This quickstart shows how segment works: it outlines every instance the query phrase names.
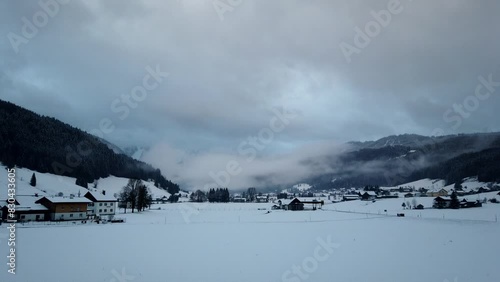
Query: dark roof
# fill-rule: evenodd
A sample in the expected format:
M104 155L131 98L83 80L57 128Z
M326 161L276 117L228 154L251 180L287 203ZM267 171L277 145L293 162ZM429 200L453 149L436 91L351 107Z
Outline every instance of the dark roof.
M100 193L94 193L89 191L83 196L88 199L89 199L94 202L116 202L117 200L114 196L108 195L104 195Z

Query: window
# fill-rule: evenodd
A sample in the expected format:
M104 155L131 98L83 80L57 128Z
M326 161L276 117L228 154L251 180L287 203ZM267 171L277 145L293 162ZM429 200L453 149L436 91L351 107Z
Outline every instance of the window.
M40 215L36 215L36 220L39 220L40 219Z
M99 203L99 206L102 206L102 203Z
M84 215L81 213L78 215L81 217Z
M99 209L100 214L102 211L102 209Z
M73 214L70 214L70 217L73 217Z
M23 215L22 214L21 219L25 219L25 215Z
M107 212L107 209L104 209L104 212Z
M110 209L110 212L113 212L113 209Z

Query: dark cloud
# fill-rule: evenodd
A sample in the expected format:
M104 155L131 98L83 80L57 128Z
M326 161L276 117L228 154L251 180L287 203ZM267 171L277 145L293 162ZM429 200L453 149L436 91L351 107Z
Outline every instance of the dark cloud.
M222 22L210 0L152 1L75 1L59 6L59 11L25 44L19 45L19 52L15 54L8 37L11 32L22 36L23 16L30 20L41 9L39 1L2 1L0 5L0 97L40 113L53 116L89 131L98 127L101 119L110 118L117 128L105 138L121 146L166 144L186 156L195 151L203 164L213 154L234 155L239 144L268 125L273 116L272 109L285 106L301 113L260 152L264 157L278 153L291 152L311 143L329 140L336 142L373 139L392 134L408 133L431 134L436 127L448 133L500 130L492 115L500 105L500 98L496 93L483 102L455 129L442 118L445 112L474 93L479 76L487 77L491 72L500 81L498 69L500 42L497 35L500 19L497 15L500 5L497 1L400 1L402 12L391 16L390 23L348 62L339 46L343 42L353 45L357 27L363 29L374 18L371 12L386 9L389 1L301 1L297 0L259 1L244 0L242 4L225 13ZM146 66L158 66L171 75L156 88L123 121L111 109L112 102L142 83ZM274 179L280 179L276 171L270 171ZM259 177L252 172L247 179ZM200 165L197 171L208 170Z

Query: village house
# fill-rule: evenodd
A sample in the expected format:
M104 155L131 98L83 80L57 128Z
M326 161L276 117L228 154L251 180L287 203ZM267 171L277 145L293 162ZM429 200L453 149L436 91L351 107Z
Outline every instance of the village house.
M449 193L448 192L446 189L442 188L442 189L436 191L432 191L428 192L428 195L431 197L443 197L448 196Z
M365 201L369 201L374 200L376 199L377 195L374 191L367 191L362 194L361 195L361 200Z
M7 218L8 214L9 216L8 210L7 201L5 201L5 205L1 208L1 219L4 220L8 219L12 220L25 221L41 221L46 220L48 210L45 206L35 203L38 199L38 197L32 196L16 196L15 203L16 207L15 208L14 218Z
M283 199L281 199L277 201L277 205L279 209L296 211L301 210L305 210L306 204L308 208L308 210L315 210L322 207L324 205L324 201L322 201L315 199L312 200L308 199L303 199L295 198L291 200Z
M342 199L344 200L342 201L350 201L359 200L360 198L360 196L358 195L344 195Z
M233 202L238 203L245 203L246 201L246 199L241 197L235 197L234 199L233 197Z
M256 198L256 202L259 203L267 203L269 200L268 196L264 196L264 195L262 196L257 196Z
M482 203L479 201L467 201L467 199L462 199L464 200L460 201L460 208L467 208L482 207Z
M290 210L295 211L300 210L304 210L304 204L297 198L296 198L292 200L286 205L284 207L285 210Z
M438 209L449 208L450 208L451 204L451 200L452 201L450 197L443 196L439 196L435 198L433 202L433 207Z
M87 198L81 197L74 198L52 197L43 197L35 202L36 204L40 204L48 209L48 216L45 218L53 221L66 220L82 220L87 219L87 214L88 204L93 202Z
M115 215L117 206L116 208L117 199L110 195L106 195L105 190L101 193L92 192L88 191L84 196L87 200L88 199L92 202L88 204L87 211L87 216L89 219L98 218L108 217L110 219Z

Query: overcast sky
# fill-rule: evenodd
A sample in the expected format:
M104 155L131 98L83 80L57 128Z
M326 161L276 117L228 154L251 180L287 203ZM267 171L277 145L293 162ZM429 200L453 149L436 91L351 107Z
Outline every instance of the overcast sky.
M263 177L272 184L287 179L291 182L309 174L302 166L304 158L319 156L349 140L370 140L393 134L414 133L431 136L437 127L446 133L499 131L500 89L488 96L500 78L499 57L500 1L441 1L376 1L288 0L256 1L244 0L72 1L66 4L46 0L48 13L37 1L0 1L0 97L41 114L52 116L89 132L99 128L103 120L107 122L104 138L122 147L133 145L152 147L146 160L162 168L170 179L196 186L206 181L208 172L223 170L231 159L237 159L244 171L233 181L235 186L251 185ZM272 140L257 152L256 159L240 151L248 137L268 134L270 128L273 133ZM115 100L140 88L146 78L150 87L144 100L129 105ZM278 133L276 116L284 107L290 114ZM489 74L494 82L480 87L481 99L474 95L483 76L487 81ZM160 70L159 82L148 79L148 68ZM453 105L465 104L461 113Z

